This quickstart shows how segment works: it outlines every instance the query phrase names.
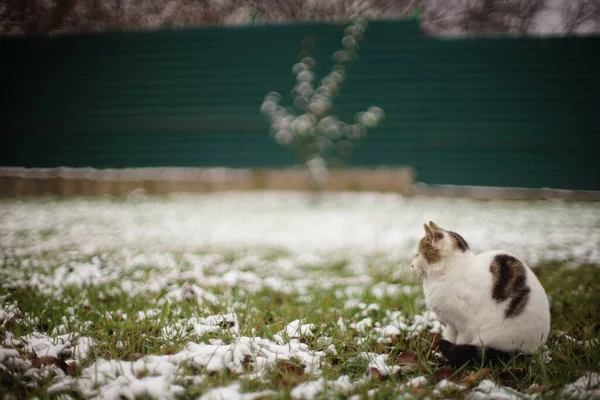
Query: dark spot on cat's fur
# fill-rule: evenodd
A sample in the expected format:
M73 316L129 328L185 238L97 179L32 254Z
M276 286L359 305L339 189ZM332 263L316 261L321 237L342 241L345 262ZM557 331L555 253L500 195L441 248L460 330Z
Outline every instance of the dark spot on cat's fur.
M508 307L505 311L505 318L509 318L521 314L528 302L529 298L530 289L528 286L524 286L519 290L518 290L511 300Z
M427 261L430 264L441 261L441 257L440 253L433 245L427 237L421 239L419 246L419 251L421 254Z
M490 271L493 277L492 298L498 303L502 302L510 298L511 299L505 313L505 318L513 317L519 315L524 309L529 299L530 288L526 285L526 268L521 261L512 256L505 254L496 255L490 265Z
M448 234L452 237L455 248L457 248L463 252L467 251L469 248L468 244L464 238L460 235L457 233L448 230Z

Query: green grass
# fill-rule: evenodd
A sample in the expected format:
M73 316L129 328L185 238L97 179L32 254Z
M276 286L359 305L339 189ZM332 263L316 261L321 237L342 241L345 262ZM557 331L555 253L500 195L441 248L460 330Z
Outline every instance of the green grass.
M384 399L406 393L411 397L462 397L466 392L452 389L434 395L434 377L444 365L433 353L431 345L435 337L425 330L413 338L404 333L392 338L391 343L378 343L373 326L360 333L350 325L370 316L373 324L384 325L390 312L401 311L410 323L413 316L424 311L422 296L414 276L390 273L395 267L374 258L369 261L367 279L353 284L353 275L344 261L334 260L328 264L317 266L296 265L276 283L268 284L273 270L264 263L287 260L288 254L276 251L261 252L259 263L243 267L243 271L258 279L258 285L240 280L238 285L228 285L222 280L213 285L207 283L211 277L223 278L231 264L243 258L247 253L231 253L205 268L203 277L169 277L169 282L158 291L129 292L122 290L121 284L124 279L144 285L163 276L164 267L146 265L133 269L124 269L118 279L99 284L61 287L51 290L40 290L27 284L14 284L12 277L19 272L26 283L36 274L49 276L54 273L64 255L49 253L40 267L23 267L25 260L15 256L4 257L0 269L0 305L5 310L10 303L16 305L17 315L0 322L0 338L5 338L8 331L18 338L36 331L52 336L68 332L90 337L98 341L89 358L76 366L77 375L98 359L132 360L143 356L172 354L181 351L189 341L197 343L220 339L228 344L238 336L226 322L217 331L198 334L184 323L191 318L222 314L233 310L238 318L239 335L260 337L271 340L292 321L300 319L305 324L315 324L312 334L303 335L301 339L310 349L324 351L332 343L338 354L326 353L321 376L329 382L345 375L358 382L347 395L329 387L318 398L345 398L350 395L366 396L374 388L373 399ZM592 264L568 268L558 263L548 263L535 268L551 299L552 331L546 350L553 360L545 362L541 353L527 361L512 361L505 366L497 366L470 383L475 384L482 379L489 379L525 394L533 383L548 388L542 393L544 398L560 398L561 389L587 372L600 370L600 346L584 348L559 332L564 332L576 340L587 341L600 338L600 269ZM213 388L240 382L242 391L274 390L280 398L291 398L291 391L299 385L319 378L304 373L301 360L293 359L271 367L264 380L252 379L226 369L215 373L187 364L181 367L185 376L205 376L204 381L186 385L181 399L194 399ZM48 394L47 389L55 380L51 377L36 380L9 369L0 371L0 392L12 393L19 398L55 398L58 394ZM406 351L416 352L413 369L391 376L375 376L367 379L368 361L359 355L365 352L388 355L391 365ZM203 287L219 299L217 304L192 300L165 301L167 293L187 282ZM379 283L390 284L392 288L418 287L413 291L378 294L371 289ZM403 383L417 376L427 376L432 380L425 387L416 389L402 388ZM473 368L454 371L452 379L460 383L475 372ZM136 321L137 312L157 308L157 313L152 319ZM165 337L164 329L178 322L184 324L179 334ZM184 272L191 270L181 254L174 254ZM104 255L108 262L120 263L118 254ZM32 360L33 356L20 349L22 358ZM76 398L81 396L76 392L67 392ZM366 310L364 305L377 305ZM322 337L330 338L324 344Z

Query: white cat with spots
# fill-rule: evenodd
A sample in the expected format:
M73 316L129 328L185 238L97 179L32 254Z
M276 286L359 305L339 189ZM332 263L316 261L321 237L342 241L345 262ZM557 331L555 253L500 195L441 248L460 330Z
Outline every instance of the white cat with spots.
M444 229L431 222L424 225L425 234L415 249L411 266L422 278L427 307L435 313L444 326L442 338L437 344L439 350L452 364L459 365L469 362L491 361L495 359L507 359L516 354L532 354L547 340L550 330L550 310L547 295L537 277L526 264L510 253L497 250L474 254L465 240L459 234Z

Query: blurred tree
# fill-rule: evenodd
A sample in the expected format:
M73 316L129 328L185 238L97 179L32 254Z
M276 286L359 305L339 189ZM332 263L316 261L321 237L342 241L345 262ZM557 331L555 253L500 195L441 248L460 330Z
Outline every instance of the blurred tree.
M333 65L331 71L315 85L316 77L314 71L316 62L312 57L314 43L311 38L304 38L297 62L291 70L296 76L296 85L292 90L293 108L281 106L282 95L275 92L267 93L261 107L261 112L267 116L270 123L270 132L279 144L296 150L308 173L314 194L321 193L327 183L331 167L336 164L341 166L351 153L352 143L363 138L371 128L375 128L384 117L384 112L381 108L373 106L355 115L355 123L345 123L333 114L334 109L333 100L339 93L346 76L349 65L356 59L360 44L368 27L367 21L363 18L357 18L346 28L342 43L342 48L332 55Z
M508 33L525 33L530 32L535 23L538 16L545 9L547 0L429 0L421 2L424 14L423 22L426 31L436 33L481 34Z
M497 33L529 33L547 30L545 18L549 12L554 12L560 20L558 33L571 34L581 32L600 31L600 0L54 0L0 0L0 34L40 34L104 30L145 29L170 26L177 26L227 24L246 24L254 22L278 22L300 20L348 21L360 16L370 20L410 17L419 19L426 32L438 34L470 34L475 35Z
M600 31L600 0L571 0L566 1L562 9L562 19L564 26L564 33L570 35L580 31Z

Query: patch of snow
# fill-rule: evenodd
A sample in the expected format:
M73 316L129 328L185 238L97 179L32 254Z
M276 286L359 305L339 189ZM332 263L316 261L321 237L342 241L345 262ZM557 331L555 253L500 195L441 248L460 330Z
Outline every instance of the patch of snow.
M21 337L21 340L26 343L22 350L29 353L34 353L38 357L50 356L58 358L59 355L69 344L68 340L63 336L53 338L38 332L34 332L25 336Z
M24 344L23 351L28 353L32 353L39 357L49 356L58 358L61 354L66 355L70 355L77 361L81 361L87 358L90 354L92 349L95 345L95 341L92 338L81 336L74 339L72 334L65 334L57 336L51 336L38 332L33 332L18 339Z
M363 352L359 354L359 357L366 359L369 363L367 367L367 373L371 373L372 369L376 369L380 375L386 376L395 374L401 371L401 367L397 365L389 365L388 362L389 357L388 354L380 354L368 352Z
M576 343L578 346L586 348L590 348L595 347L600 345L600 339L596 338L591 339L587 340L579 340L571 336L564 332L560 331L556 333L558 334L558 335L563 337L569 341Z
M163 297L158 301L157 305L162 305L168 302L194 301L201 305L207 302L214 304L218 304L218 298L213 294L209 292L197 285L187 282L181 286L174 287Z
M96 346L96 341L92 338L80 336L76 340L73 346L72 357L77 361L81 361L87 359L91 353L92 349Z
M373 327L373 321L371 318L367 317L359 321L350 324L350 327L360 334L366 333L368 331Z
M0 347L0 362L13 357L19 357L19 353L16 349Z
M471 392L465 396L468 399L487 399L510 400L535 399L539 397L539 393L532 395L523 394L511 388L499 385L490 380L483 380L477 387L473 388Z
M575 399L587 399L600 398L600 374L598 373L591 372L586 374L573 383L567 385L562 391L562 395L568 398Z
M428 378L425 376L420 376L412 378L411 378L400 386L404 389L407 388L412 388L417 387L424 386L428 385Z
M302 324L302 320L295 320L290 323L281 331L277 334L281 337L296 338L309 337L313 337L314 335L312 331L316 328L316 324Z
M225 331L235 335L239 335L239 326L237 317L235 313L227 313L225 314L212 315L207 317L195 318L190 319L189 322L198 336L200 336L206 333Z
M335 380L326 380L322 377L315 381L305 382L300 384L293 389L290 394L293 399L300 400L310 400L315 398L326 390L330 391L337 394L348 395L353 390L355 386L347 375L343 375Z
M325 356L324 352L311 350L307 345L294 339L285 344L279 344L263 338L241 336L228 345L218 341L211 343L188 343L182 351L170 356L170 361L175 363L188 362L197 367L211 371L219 371L226 368L233 372L241 374L245 372L248 367L252 364L256 378L262 376L275 366L277 361L295 359L300 361L305 367L305 373L318 375Z
M308 400L313 399L324 390L325 381L322 377L321 379L315 381L305 382L297 386L292 390L290 394L293 399L302 400Z
M267 390L254 393L241 393L241 385L237 382L225 387L221 387L212 389L201 396L198 400L250 400L267 398L273 396L277 395L277 392L271 390Z
M14 346L19 346L23 343L20 340L16 339L14 335L10 331L6 331L5 334L5 338L2 344L2 345L16 347Z
M11 319L16 317L18 313L18 309L17 305L13 303L3 304L0 303L0 326L3 326Z
M433 393L437 396L441 396L443 391L454 390L462 391L466 389L466 386L464 385L453 382L446 379L444 379L437 383L436 388L435 388Z
M462 235L476 252L497 248L509 250L531 264L547 259L600 264L600 232L595 228L600 221L597 203L542 201L492 201L484 202L466 199L444 198L402 197L394 194L352 193L325 194L319 208L310 208L305 194L277 192L217 193L198 196L174 196L166 201L149 198L134 205L113 203L100 199L85 200L77 199L51 203L10 201L3 203L0 221L6 232L23 230L37 232L48 227L59 227L51 237L33 236L27 239L28 245L23 247L23 240L14 235L1 235L3 248L15 248L22 255L68 247L98 251L117 248L194 249L219 246L235 248L264 247L285 249L294 254L307 253L321 255L325 252L340 252L348 255L387 254L399 260L408 261L413 246L423 234L422 222L431 220ZM77 266L84 279L95 279L94 270L85 266ZM165 267L172 262L164 261Z
M442 324L438 321L436 316L434 312L430 311L425 311L422 315L418 314L414 315L413 322L407 329L409 336L415 337L425 331L432 333L441 333L442 329Z
M136 322L140 322L144 320L150 319L154 319L162 313L162 310L158 309L147 309L149 310L142 311L138 311L136 318Z
M76 379L66 376L59 380L48 389L48 393L57 393L70 390L76 390L85 397L92 397L96 399L106 399L125 398L132 399L146 394L161 399L173 399L184 392L184 387L174 383L178 378L178 367L168 361L168 356L148 356L134 362L100 359L90 366L84 369L81 375Z

